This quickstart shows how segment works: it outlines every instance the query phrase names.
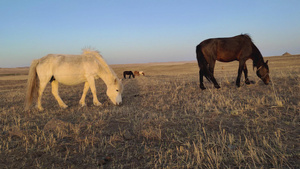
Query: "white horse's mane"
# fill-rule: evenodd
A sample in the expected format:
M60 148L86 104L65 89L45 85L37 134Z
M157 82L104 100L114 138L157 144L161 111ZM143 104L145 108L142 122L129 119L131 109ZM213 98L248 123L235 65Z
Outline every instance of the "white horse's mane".
M84 48L83 50L82 48L83 54L94 53L100 54L100 51L94 49L88 48Z
M113 74L116 77L117 76L113 70L109 67L107 63L102 56L98 50L90 49L91 48L89 48L82 49L83 53L82 54L87 56L90 55L91 55L97 58L100 63L103 67L106 72L109 73Z

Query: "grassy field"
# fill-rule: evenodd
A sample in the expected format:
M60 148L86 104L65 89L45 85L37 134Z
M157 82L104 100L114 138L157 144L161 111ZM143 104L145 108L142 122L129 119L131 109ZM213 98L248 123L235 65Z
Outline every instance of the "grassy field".
M103 103L102 107L93 106L91 93L86 97L87 107L81 108L78 103L82 93L83 85L71 86L60 85L59 91L62 98L69 107L65 109L61 109L52 95L50 84L46 89L43 96L42 103L45 110L40 112L33 108L28 112L24 111L24 103L26 84L24 76L29 70L25 68L13 69L0 69L0 168L149 168L300 168L300 120L299 116L300 108L300 56L271 57L265 58L269 60L271 83L265 86L252 69L252 60L247 61L251 85L246 85L242 82L240 88L235 87L235 81L237 74L238 62L225 63L217 62L214 75L222 88L216 89L205 79L206 90L202 91L199 87L198 69L197 62L158 63L123 65L111 65L121 79L124 70L143 70L147 76L124 80L123 104L119 106L114 106L105 94L106 87L100 79L96 82L99 101Z

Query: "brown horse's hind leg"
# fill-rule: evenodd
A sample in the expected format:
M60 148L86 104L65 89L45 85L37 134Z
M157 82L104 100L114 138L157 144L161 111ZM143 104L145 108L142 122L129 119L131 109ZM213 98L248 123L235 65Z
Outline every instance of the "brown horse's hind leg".
M206 89L204 86L203 81L203 77L204 73L203 70L200 69L199 72L200 83L200 87L202 90ZM213 73L209 72L211 73L211 77L209 79L207 76L207 80L208 80L213 83L215 88L219 89L220 87L213 75Z
M210 70L212 77L211 75L211 80L213 83L215 88L219 89L220 87L215 78L214 79L214 74L215 60L213 63L212 61L209 65L209 72Z
M200 87L203 91L204 90L207 88L204 87L203 80L203 72L200 68L199 73Z
M214 83L214 87L218 89L220 88L220 87L215 78L213 76L212 82Z

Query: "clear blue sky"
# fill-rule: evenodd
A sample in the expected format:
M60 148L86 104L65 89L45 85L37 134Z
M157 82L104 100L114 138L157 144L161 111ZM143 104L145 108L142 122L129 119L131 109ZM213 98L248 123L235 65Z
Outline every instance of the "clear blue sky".
M193 0L0 0L0 67L12 67L29 66L32 60L42 57L50 53L61 54L81 54L81 48L90 47L98 49L109 64L138 63L176 61L187 61L196 60L195 51L195 46L205 39L215 37L227 37L245 33L249 34L264 56L282 55L285 51L294 54L300 54L300 0Z

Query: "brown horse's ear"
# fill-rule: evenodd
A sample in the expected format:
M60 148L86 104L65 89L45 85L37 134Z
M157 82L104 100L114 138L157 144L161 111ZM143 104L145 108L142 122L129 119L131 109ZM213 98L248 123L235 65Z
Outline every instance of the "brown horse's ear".
M264 63L267 64L268 64L268 60Z

